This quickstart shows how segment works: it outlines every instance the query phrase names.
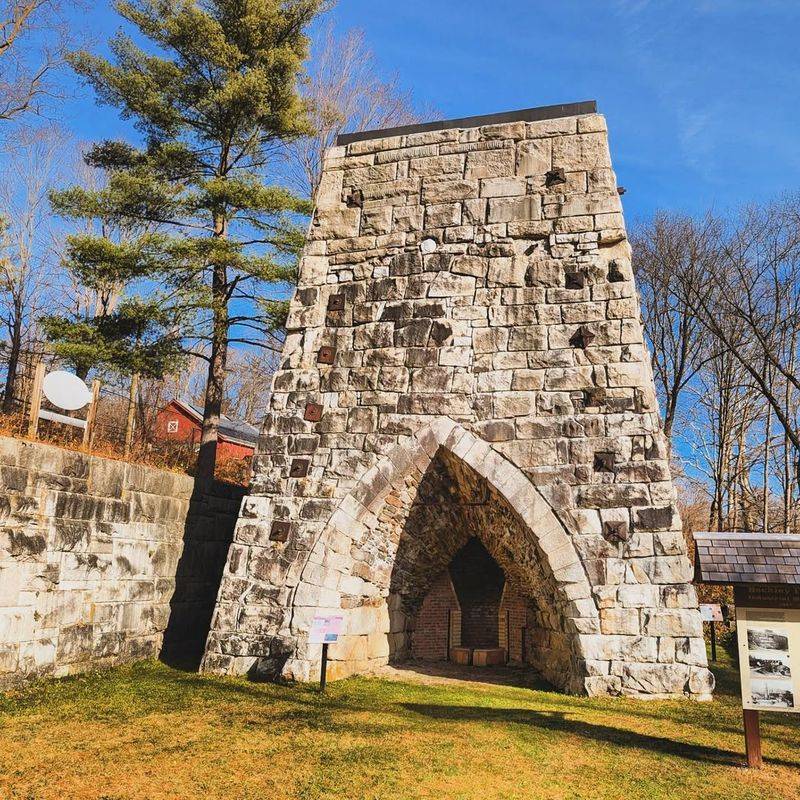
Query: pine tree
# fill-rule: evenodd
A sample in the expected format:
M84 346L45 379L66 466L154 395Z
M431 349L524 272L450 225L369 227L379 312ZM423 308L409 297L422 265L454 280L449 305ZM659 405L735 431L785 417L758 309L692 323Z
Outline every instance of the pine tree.
M63 316L52 315L42 318L42 324L54 353L73 366L78 374L84 376L92 369L130 377L134 375L149 378L160 379L174 371L181 365L184 357L173 322L173 310L163 307L158 299L135 297L124 298L112 312L81 320L73 320Z
M303 236L298 217L311 212L308 203L283 188L266 185L264 177L281 144L309 132L306 109L296 90L308 44L304 31L320 9L322 0L140 0L117 3L118 12L153 44L147 52L121 32L111 41L112 61L82 51L71 58L74 69L93 87L101 102L117 107L124 119L131 119L143 139L140 147L117 141L100 142L88 152L87 162L108 172L108 185L98 192L75 187L53 197L62 214L103 217L138 233L121 245L89 236L73 241L72 258L91 272L108 264L122 273L127 269L158 282L173 308L180 308L184 345L209 363L197 475L203 480L213 477L228 348L232 344L261 345L274 322L274 307L264 299L269 285L293 283Z

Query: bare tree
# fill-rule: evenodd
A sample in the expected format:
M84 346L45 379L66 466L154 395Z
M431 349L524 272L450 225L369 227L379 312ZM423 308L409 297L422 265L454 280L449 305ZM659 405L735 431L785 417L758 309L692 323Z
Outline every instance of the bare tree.
M294 188L308 197L313 196L321 174L322 158L326 149L334 144L337 135L345 132L409 124L420 121L421 115L414 110L411 92L402 89L396 77L385 81L380 78L375 56L367 45L362 30L351 30L338 37L330 21L320 32L311 56L308 72L302 92L311 109L310 119L316 133L292 144L288 150L289 176Z
M72 43L73 35L66 23L62 0L0 0L0 120L8 121L29 113L40 113L46 102L57 94L51 76L65 63L65 56Z
M16 386L21 353L35 336L37 317L52 300L50 292L56 279L58 259L49 209L48 193L57 179L57 156L65 138L58 130L48 129L19 132L6 152L4 178L0 186L0 219L2 223L2 237L0 243L0 320L7 338L7 364L3 408L7 412L12 410L17 392Z
M228 365L227 397L224 409L228 416L246 421L254 425L260 424L268 410L272 376L278 367L280 354L274 350L260 349L243 352L237 350Z
M651 344L655 380L663 402L664 429L667 437L671 436L682 395L703 365L713 354L701 323L690 311L688 292L703 291L698 283L713 267L717 260L718 235L721 222L710 214L697 220L681 215L658 212L649 223L639 226L632 236L635 273L641 295L645 329Z
M695 316L714 339L716 348L730 353L744 372L750 385L759 392L768 403L785 436L786 464L796 483L800 478L796 465L800 447L800 411L795 401L800 388L798 349L800 342L800 206L797 198L788 198L781 202L762 207L747 207L720 237L718 261L707 269L699 280L686 281L684 287L688 312Z
M759 397L748 385L745 374L738 362L729 352L723 351L705 363L687 390L688 401L679 411L678 419L681 425L688 433L685 437L687 445L685 458L689 460L694 474L700 474L703 478L699 487L707 490L710 502L708 511L710 528L719 530L738 527L741 521L747 526L753 523L754 496L749 484L750 471L760 452L760 446L754 447L757 436L754 426L758 417Z

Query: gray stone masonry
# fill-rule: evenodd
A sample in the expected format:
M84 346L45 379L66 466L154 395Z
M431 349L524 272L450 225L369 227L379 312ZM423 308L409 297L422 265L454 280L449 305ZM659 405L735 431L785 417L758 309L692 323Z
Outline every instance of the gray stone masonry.
M344 614L346 634L330 649L332 677L358 673L406 656L422 597L469 532L476 535L530 601L537 627L530 633L536 668L565 691L593 694L708 698L713 688L657 405L604 117L590 114L531 122L517 121L358 140L328 150L288 324L288 334L254 463L253 493L244 502L222 583L203 664L211 672L316 679L320 648L308 646L308 627L316 612ZM453 480L430 483L444 469Z
M173 636L178 647L198 634L190 629L206 622L200 636L206 632L219 577L212 575L215 552L227 550L243 490L217 486L217 495L193 496L194 480L189 476L0 436L0 690L36 677L62 676L158 655L168 623L175 626ZM173 598L180 561L179 598Z

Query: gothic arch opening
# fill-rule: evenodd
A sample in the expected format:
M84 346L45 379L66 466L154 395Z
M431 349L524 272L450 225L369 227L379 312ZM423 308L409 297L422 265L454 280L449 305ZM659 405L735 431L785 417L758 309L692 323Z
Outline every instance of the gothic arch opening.
M283 674L307 679L316 669L317 654L304 640L312 613L341 609L346 619L345 634L329 651L332 678L369 671L379 665L413 657L415 632L427 596L450 570L455 557L473 540L484 550L503 577L495 581L494 602L514 606L515 631L498 623L492 636L501 639L552 684L570 691L583 691L586 675L576 618L596 618L598 613L575 547L559 520L524 474L481 439L449 420L422 430L367 473L337 509L319 539L329 545L319 550L321 564L310 563L294 591L291 633L298 640L295 657L286 664ZM334 591L323 585L345 560L348 564Z
M397 543L389 587L388 605L392 611L389 635L389 660L396 663L412 659L440 661L474 656L501 662L508 660L529 665L551 682L564 687L579 668L574 626L569 619L569 601L565 598L532 531L522 522L505 497L463 460L443 448L438 451L416 486L407 486L406 491L390 494L385 502L396 512L384 515L383 535Z

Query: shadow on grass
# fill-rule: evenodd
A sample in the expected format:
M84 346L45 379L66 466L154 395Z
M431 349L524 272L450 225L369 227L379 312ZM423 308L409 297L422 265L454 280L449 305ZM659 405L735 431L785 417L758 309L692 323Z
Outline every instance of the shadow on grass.
M539 729L580 736L593 741L602 741L620 747L642 750L689 760L727 766L740 766L745 762L743 753L625 730L609 726L569 719L564 712L543 712L529 709L509 708L504 709L473 706L457 706L402 703L401 707L434 720L489 723L498 722L525 725ZM770 763L791 768L800 768L800 761L789 761L778 759L765 759Z

